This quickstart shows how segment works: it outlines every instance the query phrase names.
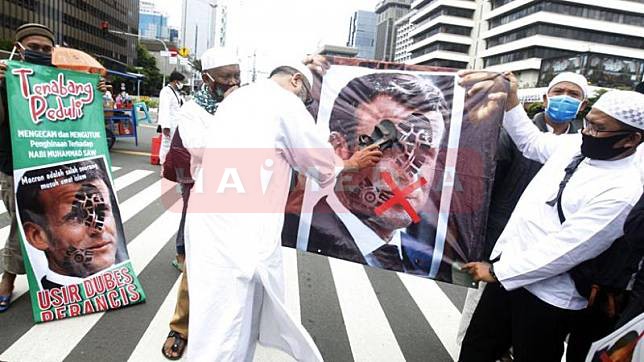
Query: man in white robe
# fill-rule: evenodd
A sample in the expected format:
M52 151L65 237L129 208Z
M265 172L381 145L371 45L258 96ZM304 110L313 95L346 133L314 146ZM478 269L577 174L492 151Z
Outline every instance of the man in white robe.
M189 207L186 226L188 282L190 286L190 339L188 345L188 358L192 360L245 361L252 360L257 342L280 349L301 361L321 361L322 357L312 339L304 329L288 312L285 306L281 243L281 233L292 168L313 177L323 188L333 184L338 173L344 169L360 169L373 166L383 155L373 147L365 148L346 161L339 160L328 141L321 136L304 104L310 97L312 76L307 67L294 63L292 67L284 66L276 68L269 79L241 88L227 98L218 108L213 125L208 131L206 150ZM248 178L248 170L257 171Z

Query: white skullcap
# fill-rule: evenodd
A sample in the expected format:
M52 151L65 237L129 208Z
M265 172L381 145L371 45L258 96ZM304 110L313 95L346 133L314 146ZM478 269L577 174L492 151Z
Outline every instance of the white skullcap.
M240 63L238 57L230 50L226 48L210 48L203 53L201 57L201 63L203 72L204 71L220 67L231 65L237 65Z
M602 95L592 107L619 121L639 129L644 130L644 94L633 91L612 90Z
M299 60L295 58L283 57L277 57L275 58L269 58L268 65L270 65L270 71L272 71L279 67L283 66L287 66L295 69L305 77L308 81L312 88L313 82L313 75L309 68L306 66Z
M583 75L571 72L564 72L559 74L555 77L552 80L549 84L547 92L548 92L557 84L564 82L569 82L579 86L582 90L584 98L588 98L588 81Z

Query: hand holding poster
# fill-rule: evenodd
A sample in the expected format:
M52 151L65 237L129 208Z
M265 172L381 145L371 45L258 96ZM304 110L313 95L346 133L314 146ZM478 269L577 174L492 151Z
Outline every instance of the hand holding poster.
M593 343L586 358L586 362L629 362L642 361L644 358L644 327L644 313L643 313L619 329L602 339Z
M283 245L379 268L413 274L462 285L474 286L468 274L459 269L467 261L482 260L485 223L494 170L494 157L502 113L500 107L491 113L480 112L484 99L471 99L458 84L456 73L442 69L412 66L413 70L407 70L405 65L334 58L335 63L325 75L320 90L317 124L342 159L349 159L357 150L376 143L383 152L383 158L375 167L357 172L342 172L333 190L318 190L313 183L300 180L299 187L291 194L283 237ZM352 66L361 65L379 69Z
M35 322L43 322L113 309L145 301L145 295L129 260L124 233L110 171L110 161L105 136L101 98L95 95L98 76L20 62L10 61L6 77L12 142L17 215Z

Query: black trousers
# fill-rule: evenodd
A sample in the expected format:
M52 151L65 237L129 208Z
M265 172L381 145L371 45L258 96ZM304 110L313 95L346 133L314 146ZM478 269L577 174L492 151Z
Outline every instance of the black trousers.
M578 312L558 308L544 302L523 288L508 292L498 283L486 284L486 286L480 301L475 311L463 341L459 361L464 362L493 362L500 358L509 348L513 346L514 360L518 362L532 361L539 362L557 362L561 361L564 349L564 341Z
M185 255L185 225L189 199L190 195L191 188L193 187L193 183L188 184L184 183L180 184L182 196L183 201L182 214L180 221L179 227L176 238L176 253L179 255Z

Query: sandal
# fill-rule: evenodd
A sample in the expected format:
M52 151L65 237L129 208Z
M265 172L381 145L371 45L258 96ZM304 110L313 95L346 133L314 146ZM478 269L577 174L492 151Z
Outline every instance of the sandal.
M175 260L174 259L171 263L179 272L183 272L184 266L184 264L179 262Z
M187 344L187 340L181 336L181 335L174 331L170 331L166 340L166 342L162 347L162 353L164 357L170 360L177 360L181 359L184 352ZM174 357L170 354L166 354L166 349L165 347L168 339L174 338L174 342L171 347L170 350L171 353L177 353L177 357Z
M11 294L7 296L0 296L0 313L7 311L9 309L11 301Z

